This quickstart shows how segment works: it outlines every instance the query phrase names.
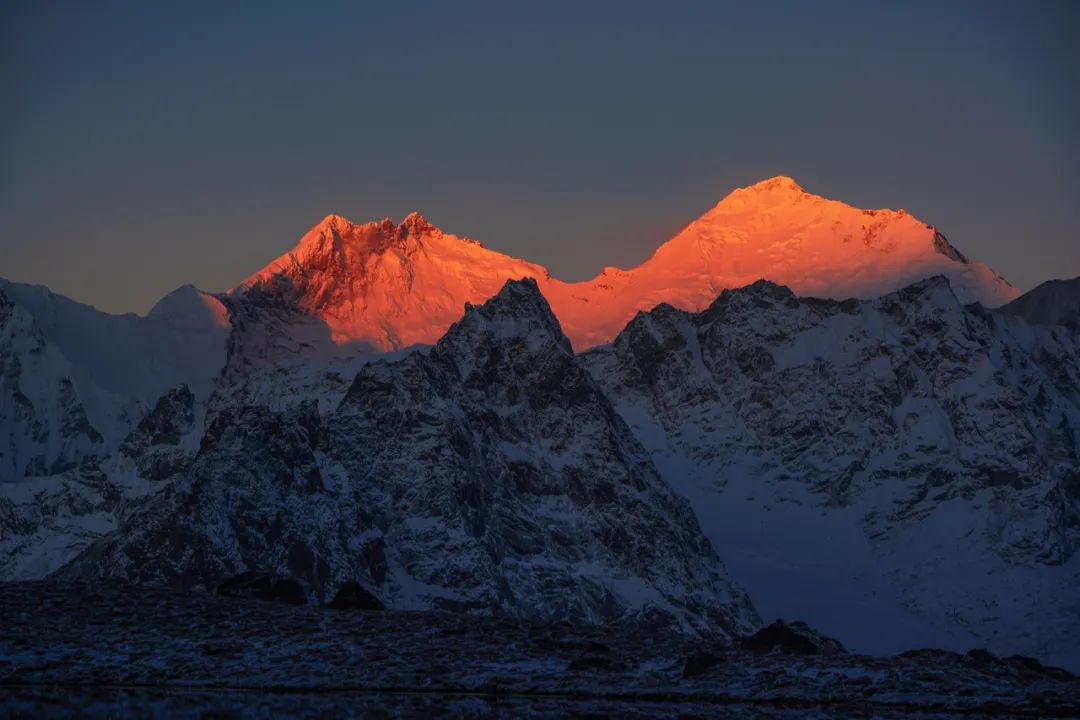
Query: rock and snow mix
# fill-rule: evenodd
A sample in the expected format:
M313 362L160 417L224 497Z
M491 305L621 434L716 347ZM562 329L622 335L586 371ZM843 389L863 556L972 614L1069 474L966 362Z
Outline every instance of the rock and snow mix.
M495 294L505 280L534 276L577 351L611 340L637 312L664 302L689 311L707 307L721 289L739 287L763 278L786 285L799 294L836 298L875 297L936 274L948 277L962 300L996 308L1021 294L982 263L969 261L934 228L899 210L864 210L807 193L790 178L776 177L733 192L663 245L647 261L627 271L609 266L592 280L570 283L554 278L545 267L503 254L445 232L413 213L397 226L390 220L359 225L339 216L329 215L302 238L297 246L229 292L234 299L253 293L272 296L318 320L326 335L339 344L383 351L434 343L459 316L464 302L480 303Z
M214 296L182 287L145 317L105 315L36 287L0 282L0 579L115 577L207 588L248 570L291 577L312 602L328 602L341 586L358 587L391 608L443 608L591 622L666 619L691 632L727 636L752 630L761 617L806 620L860 652L977 645L1080 667L1080 510L1080 345L1071 284L1043 288L995 312L984 310L1019 294L985 266L969 261L936 231L901 211L864 211L808 194L785 177L736 191L631 271L609 269L592 281L567 285L541 268L444 233L418 217L359 226L331 215L289 253L230 292Z
M433 349L394 361L379 360L363 367L335 412L320 416L312 401L278 414L261 405L221 408L212 415L190 470L61 571L64 578L108 577L211 589L226 578L252 568L287 574L299 581L314 601L327 601L346 582L359 582L387 605L398 608L454 608L529 617L600 622L651 614L669 617L692 632L727 635L750 631L759 621L746 597L730 583L685 500L660 479L647 455L575 357L534 281L509 281L494 299L468 311Z
M788 289L766 282L724 292L710 307L695 315L663 305L634 319L613 343L580 356L652 456L663 477L692 501L703 528L737 579L744 583L763 616L806 620L861 650L893 652L917 644L963 648L983 644L1001 652L1025 652L1076 666L1080 661L1080 479L1080 335L1061 327L1035 326L958 301L945 278L932 278L871 301L832 301L795 297Z

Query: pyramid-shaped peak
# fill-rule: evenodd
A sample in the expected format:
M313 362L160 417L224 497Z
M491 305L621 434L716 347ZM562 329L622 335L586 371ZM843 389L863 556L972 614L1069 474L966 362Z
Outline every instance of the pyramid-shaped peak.
M936 274L910 283L894 292L887 295L882 296L881 300L887 301L894 297L909 305L916 303L927 303L938 308L958 308L962 305L953 290L952 283L946 275Z
M727 308L733 304L740 305L750 305L758 307L777 304L789 304L796 298L790 287L762 278L752 283L739 287L723 289L717 297L709 307L712 310Z
M563 333L559 323L533 277L525 277L518 280L507 280L498 293L481 305L466 303L464 316L454 324L440 342L439 346L477 346L481 344L480 337L502 342L514 338L524 340L531 352L546 347L572 354L569 342Z
M515 316L529 315L554 320L550 307L540 290L537 281L531 277L507 280L497 294L478 306L466 302L466 312L475 312L489 320L504 316Z
M398 227L400 233L412 236L426 234L442 234L442 230L428 222L422 214L414 211L408 214L402 221Z
M340 230L357 226L353 221L339 214L331 213L325 216L320 222L316 224L315 228L332 228Z

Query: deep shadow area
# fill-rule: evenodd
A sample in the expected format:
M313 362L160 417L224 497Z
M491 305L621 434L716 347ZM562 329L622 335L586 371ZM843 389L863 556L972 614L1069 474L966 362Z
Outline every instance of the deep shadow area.
M998 658L984 651L962 654L931 650L884 658L851 654L802 625L780 626L741 642L677 635L668 629L624 624L588 626L443 612L343 610L204 593L186 594L143 585L27 583L0 583L0 711L11 717L219 716L230 717L630 717L838 718L865 715L879 717L1068 717L1080 714L1080 681L1069 673L1027 659Z

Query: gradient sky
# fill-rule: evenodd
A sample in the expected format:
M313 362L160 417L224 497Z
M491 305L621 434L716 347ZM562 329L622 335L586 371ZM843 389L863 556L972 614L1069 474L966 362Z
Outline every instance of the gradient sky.
M224 290L292 246L304 231L330 211L361 221L421 211L435 225L542 264L568 281L591 277L605 265L632 266L732 189L777 174L791 175L810 191L865 207L902 207L942 230L964 253L987 262L1022 290L1048 278L1080 276L1080 7L1078 2L548 3L254 3L224 7L222 3L16 2L0 8L0 277L38 283L109 311L145 311L166 292L189 281L206 290Z

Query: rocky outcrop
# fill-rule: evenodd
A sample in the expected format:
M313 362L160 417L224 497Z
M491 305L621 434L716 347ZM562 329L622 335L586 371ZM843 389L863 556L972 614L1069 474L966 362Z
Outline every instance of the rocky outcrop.
M878 299L839 301L798 298L787 289L765 281L724 293L702 313L686 313L664 305L636 317L611 345L585 354L581 358L649 451L664 477L692 500L703 528L767 614L801 617L861 649L887 652L923 636L957 644L992 643L1002 652L1067 653L1080 628L1080 615L1069 599L1080 589L1080 497L1077 493L1080 366L1080 337L1064 331L1038 328L958 302L945 278L930 278Z
M386 607L480 611L525 617L603 622L641 618L666 621L684 630L723 636L745 633L758 625L748 598L729 581L688 506L659 477L648 456L575 357L534 281L509 282L488 304L470 308L430 352L365 365L335 412L321 416L314 401L278 413L261 406L223 407L212 418L187 477L160 493L116 532L90 548L60 573L66 578L112 577L207 589L240 572L255 570L294 577L314 601L326 603L345 585L359 580Z
M162 480L183 472L189 467L193 457L193 453L179 446L183 437L192 431L195 421L195 397L186 384L163 395L148 414L143 417L135 428L120 445L120 453L135 461L140 476L150 480Z
M832 655L845 653L843 646L835 639L824 636L805 623L797 621L789 624L781 620L777 620L752 635L739 639L738 644L740 648L752 652L773 652L802 655Z
M327 607L336 610L381 610L385 608L381 601L359 583L355 581L347 581L337 591Z
M293 605L306 605L306 597L300 584L291 578L275 576L252 571L248 571L224 580L215 590L218 595L225 597L283 603Z

